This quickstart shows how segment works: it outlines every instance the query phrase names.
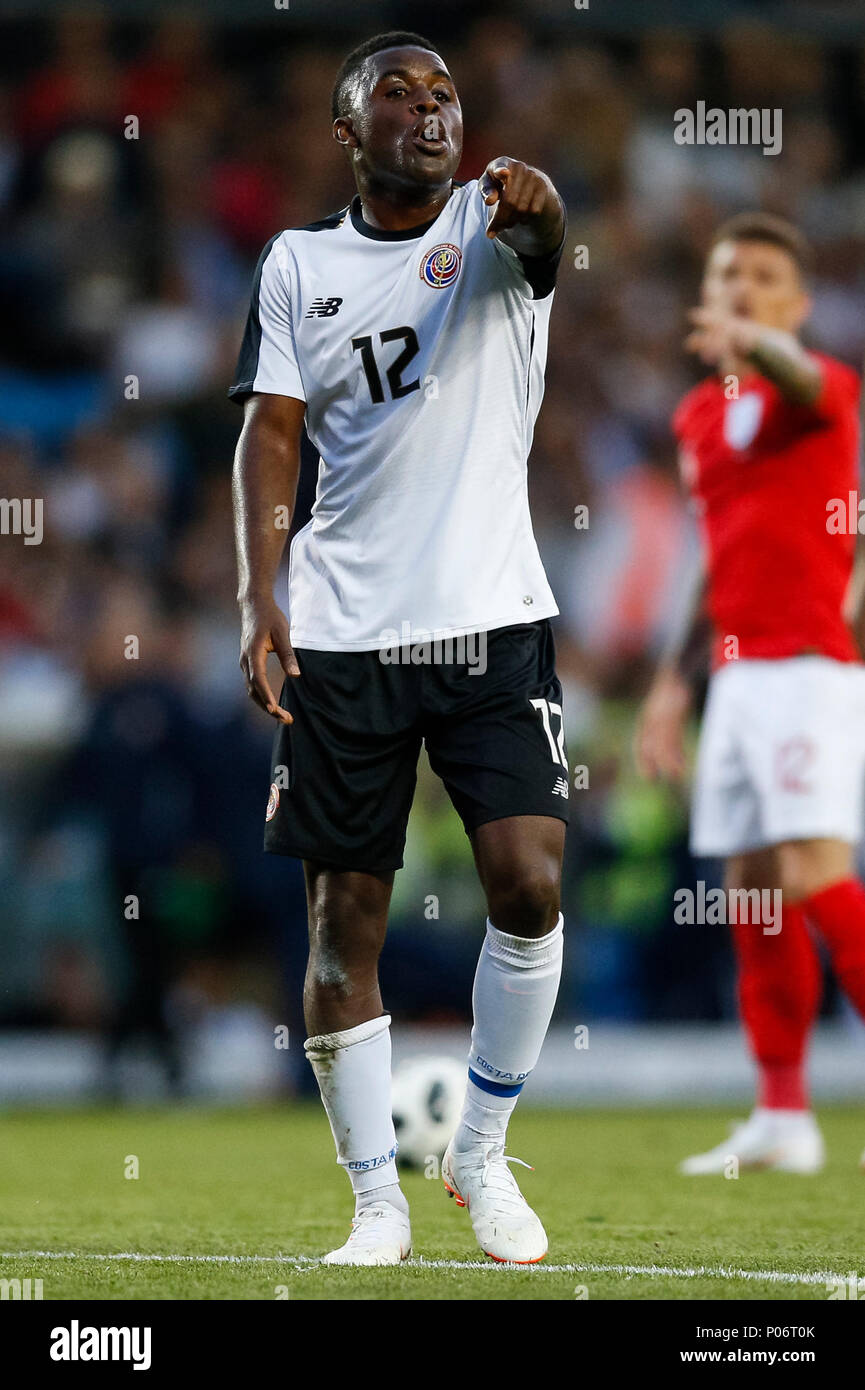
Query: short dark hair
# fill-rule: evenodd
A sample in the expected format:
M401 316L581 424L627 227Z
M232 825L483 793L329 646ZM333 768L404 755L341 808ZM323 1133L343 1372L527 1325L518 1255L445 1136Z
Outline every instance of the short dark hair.
M723 241L744 242L759 242L779 247L790 255L804 279L809 275L812 263L811 249L804 235L790 221L767 212L751 211L735 215L722 224L713 235L709 251Z
M403 47L417 47L437 53L436 46L419 34L408 31L389 31L372 37L351 51L345 59L337 75L332 92L331 108L333 121L345 114L344 105L346 90L354 76L366 59L376 53L390 48Z

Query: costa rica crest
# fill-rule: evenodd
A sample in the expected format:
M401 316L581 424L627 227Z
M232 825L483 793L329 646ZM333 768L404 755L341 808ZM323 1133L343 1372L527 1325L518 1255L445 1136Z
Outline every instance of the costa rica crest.
M443 243L436 246L423 257L420 267L420 277L430 288L443 289L452 285L460 273L462 257L461 248L449 243Z

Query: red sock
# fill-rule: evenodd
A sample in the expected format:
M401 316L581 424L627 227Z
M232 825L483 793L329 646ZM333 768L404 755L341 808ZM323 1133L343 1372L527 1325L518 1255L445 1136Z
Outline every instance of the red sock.
M850 878L829 886L806 900L801 906L828 948L833 969L843 990L860 1015L865 1019L865 890L858 880Z
M822 989L822 976L817 953L808 932L804 912L798 907L784 907L781 933L765 935L761 923L734 923L732 930L738 969L738 989L740 1012L758 1068L758 1106L775 1109L808 1109L809 1101L804 1064L806 1038L818 1010Z

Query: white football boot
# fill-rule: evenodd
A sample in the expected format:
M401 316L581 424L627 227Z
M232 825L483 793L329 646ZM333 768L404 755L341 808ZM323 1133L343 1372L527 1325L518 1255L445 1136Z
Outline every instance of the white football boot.
M725 1174L732 1158L737 1160L739 1169L765 1169L802 1174L815 1174L822 1169L825 1159L823 1139L813 1114L808 1111L772 1110L758 1107L745 1122L734 1127L728 1139L707 1152L689 1157L679 1164L678 1171L685 1175Z
M463 1152L454 1152L450 1144L442 1160L442 1178L449 1195L468 1211L478 1243L484 1252L498 1262L532 1264L543 1260L549 1247L542 1223L526 1202L507 1164L515 1161L526 1167L531 1166L504 1154L504 1144L500 1141Z
M322 1264L356 1266L374 1266L397 1265L411 1254L411 1233L409 1217L396 1209L391 1203L382 1201L364 1207L352 1221L351 1234L344 1245L323 1257Z

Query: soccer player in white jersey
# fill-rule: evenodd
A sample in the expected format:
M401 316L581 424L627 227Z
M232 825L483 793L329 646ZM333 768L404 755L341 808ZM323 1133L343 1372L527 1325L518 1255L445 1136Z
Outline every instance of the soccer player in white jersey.
M234 487L242 633L241 665L251 695L277 722L264 848L304 860L311 944L305 987L306 1049L357 1205L349 1240L324 1258L335 1264L397 1264L412 1249L408 1206L399 1184L390 1098L390 1034L377 976L395 870L400 867L422 741L469 835L489 914L474 985L474 1021L463 1115L441 1166L445 1187L468 1211L480 1247L496 1260L535 1263L548 1251L543 1225L522 1196L503 1149L508 1119L539 1055L557 995L562 957L560 881L569 781L550 617L558 612L535 545L527 502L526 463L541 397L551 298L565 235L564 205L547 175L511 157L493 158L481 180L457 185L463 122L453 79L431 42L397 31L372 39L348 56L333 88L333 136L347 153L358 191L348 207L316 224L276 235L260 257L233 395L246 409L235 462ZM286 533L274 520L293 509L303 426L321 456L313 517L291 546L288 615L275 603L274 588ZM279 701L268 684L267 653L276 652L286 677Z

